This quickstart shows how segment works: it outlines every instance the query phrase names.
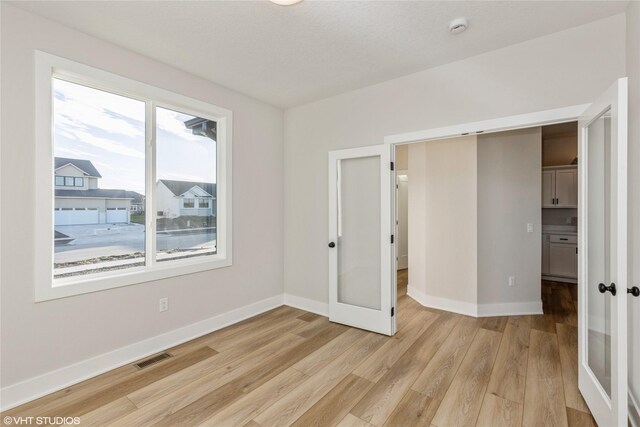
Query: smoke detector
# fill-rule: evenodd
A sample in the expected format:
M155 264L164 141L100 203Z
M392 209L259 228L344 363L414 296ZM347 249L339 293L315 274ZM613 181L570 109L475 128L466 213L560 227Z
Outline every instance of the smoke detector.
M449 23L449 30L451 34L459 34L463 32L467 29L468 25L468 21L465 17L460 17L453 20Z

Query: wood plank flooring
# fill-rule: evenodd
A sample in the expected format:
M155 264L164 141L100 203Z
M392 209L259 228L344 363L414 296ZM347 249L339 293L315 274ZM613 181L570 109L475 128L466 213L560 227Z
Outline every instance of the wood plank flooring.
M2 416L47 416L80 417L82 426L259 426L425 426L438 427L461 426L596 426L577 388L577 330L575 285L543 282L544 315L477 319L422 307L406 295L407 270L398 273L398 333L391 338L332 323L322 316L284 306L168 350L174 356L141 370L128 365L5 412Z

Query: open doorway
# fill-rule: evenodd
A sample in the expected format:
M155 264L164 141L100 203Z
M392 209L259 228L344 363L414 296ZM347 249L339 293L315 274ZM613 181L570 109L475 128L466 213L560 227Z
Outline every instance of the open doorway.
M396 257L397 283L397 297L406 295L409 276L409 272L408 267L409 261L409 236L408 232L409 226L408 222L409 198L408 145L401 145L396 148L396 165L397 167L395 188L396 212L395 235L397 236Z
M542 218L542 299L545 315L553 315L556 322L577 326L578 290L577 292L579 243L578 238L578 122L569 122L542 127L542 198L541 202Z

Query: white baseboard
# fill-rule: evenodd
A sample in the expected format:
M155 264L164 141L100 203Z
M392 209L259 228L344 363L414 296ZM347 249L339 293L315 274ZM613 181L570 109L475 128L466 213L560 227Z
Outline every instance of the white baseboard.
M577 279L573 279L565 277L558 276L542 275L542 279L545 280L558 282L574 284L577 284Z
M628 416L630 424L634 427L640 427L640 407L638 404L638 400L636 400L630 390L628 393Z
M328 304L289 294L284 294L284 303L285 305L300 309L327 317L329 316L329 306Z
M474 317L477 317L477 306L476 304L437 297L430 296L418 290L410 285L407 286L407 295L415 300L423 306L461 314Z
M533 301L535 302L512 303L482 304L478 304L478 317L505 316L530 315L539 315L543 313L542 301Z
M506 316L542 314L542 301L520 303L477 304L430 296L408 285L407 290L407 295L415 300L422 305L428 307L475 317Z
M283 295L281 294L230 311L210 318L115 350L26 380L0 389L0 410L6 410L80 382L111 370L222 328L283 305L284 301Z

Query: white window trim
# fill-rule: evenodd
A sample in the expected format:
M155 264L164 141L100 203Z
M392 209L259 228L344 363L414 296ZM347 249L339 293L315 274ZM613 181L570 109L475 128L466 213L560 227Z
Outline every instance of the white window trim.
M225 267L232 265L232 111L223 108L66 59L36 50L35 55L35 81L36 103L35 119L36 141L36 199L35 248L35 301L38 302L151 281ZM54 242L54 189L53 104L52 77L59 78L146 102L146 192L145 211L152 213L157 212L155 200L155 151L152 144L155 139L155 130L152 125L156 107L166 108L217 121L217 196L219 200L217 218L216 254L203 257L195 257L157 263L155 257L155 232L145 232L146 266L53 280ZM155 231L155 215L148 215L146 219L146 229Z

